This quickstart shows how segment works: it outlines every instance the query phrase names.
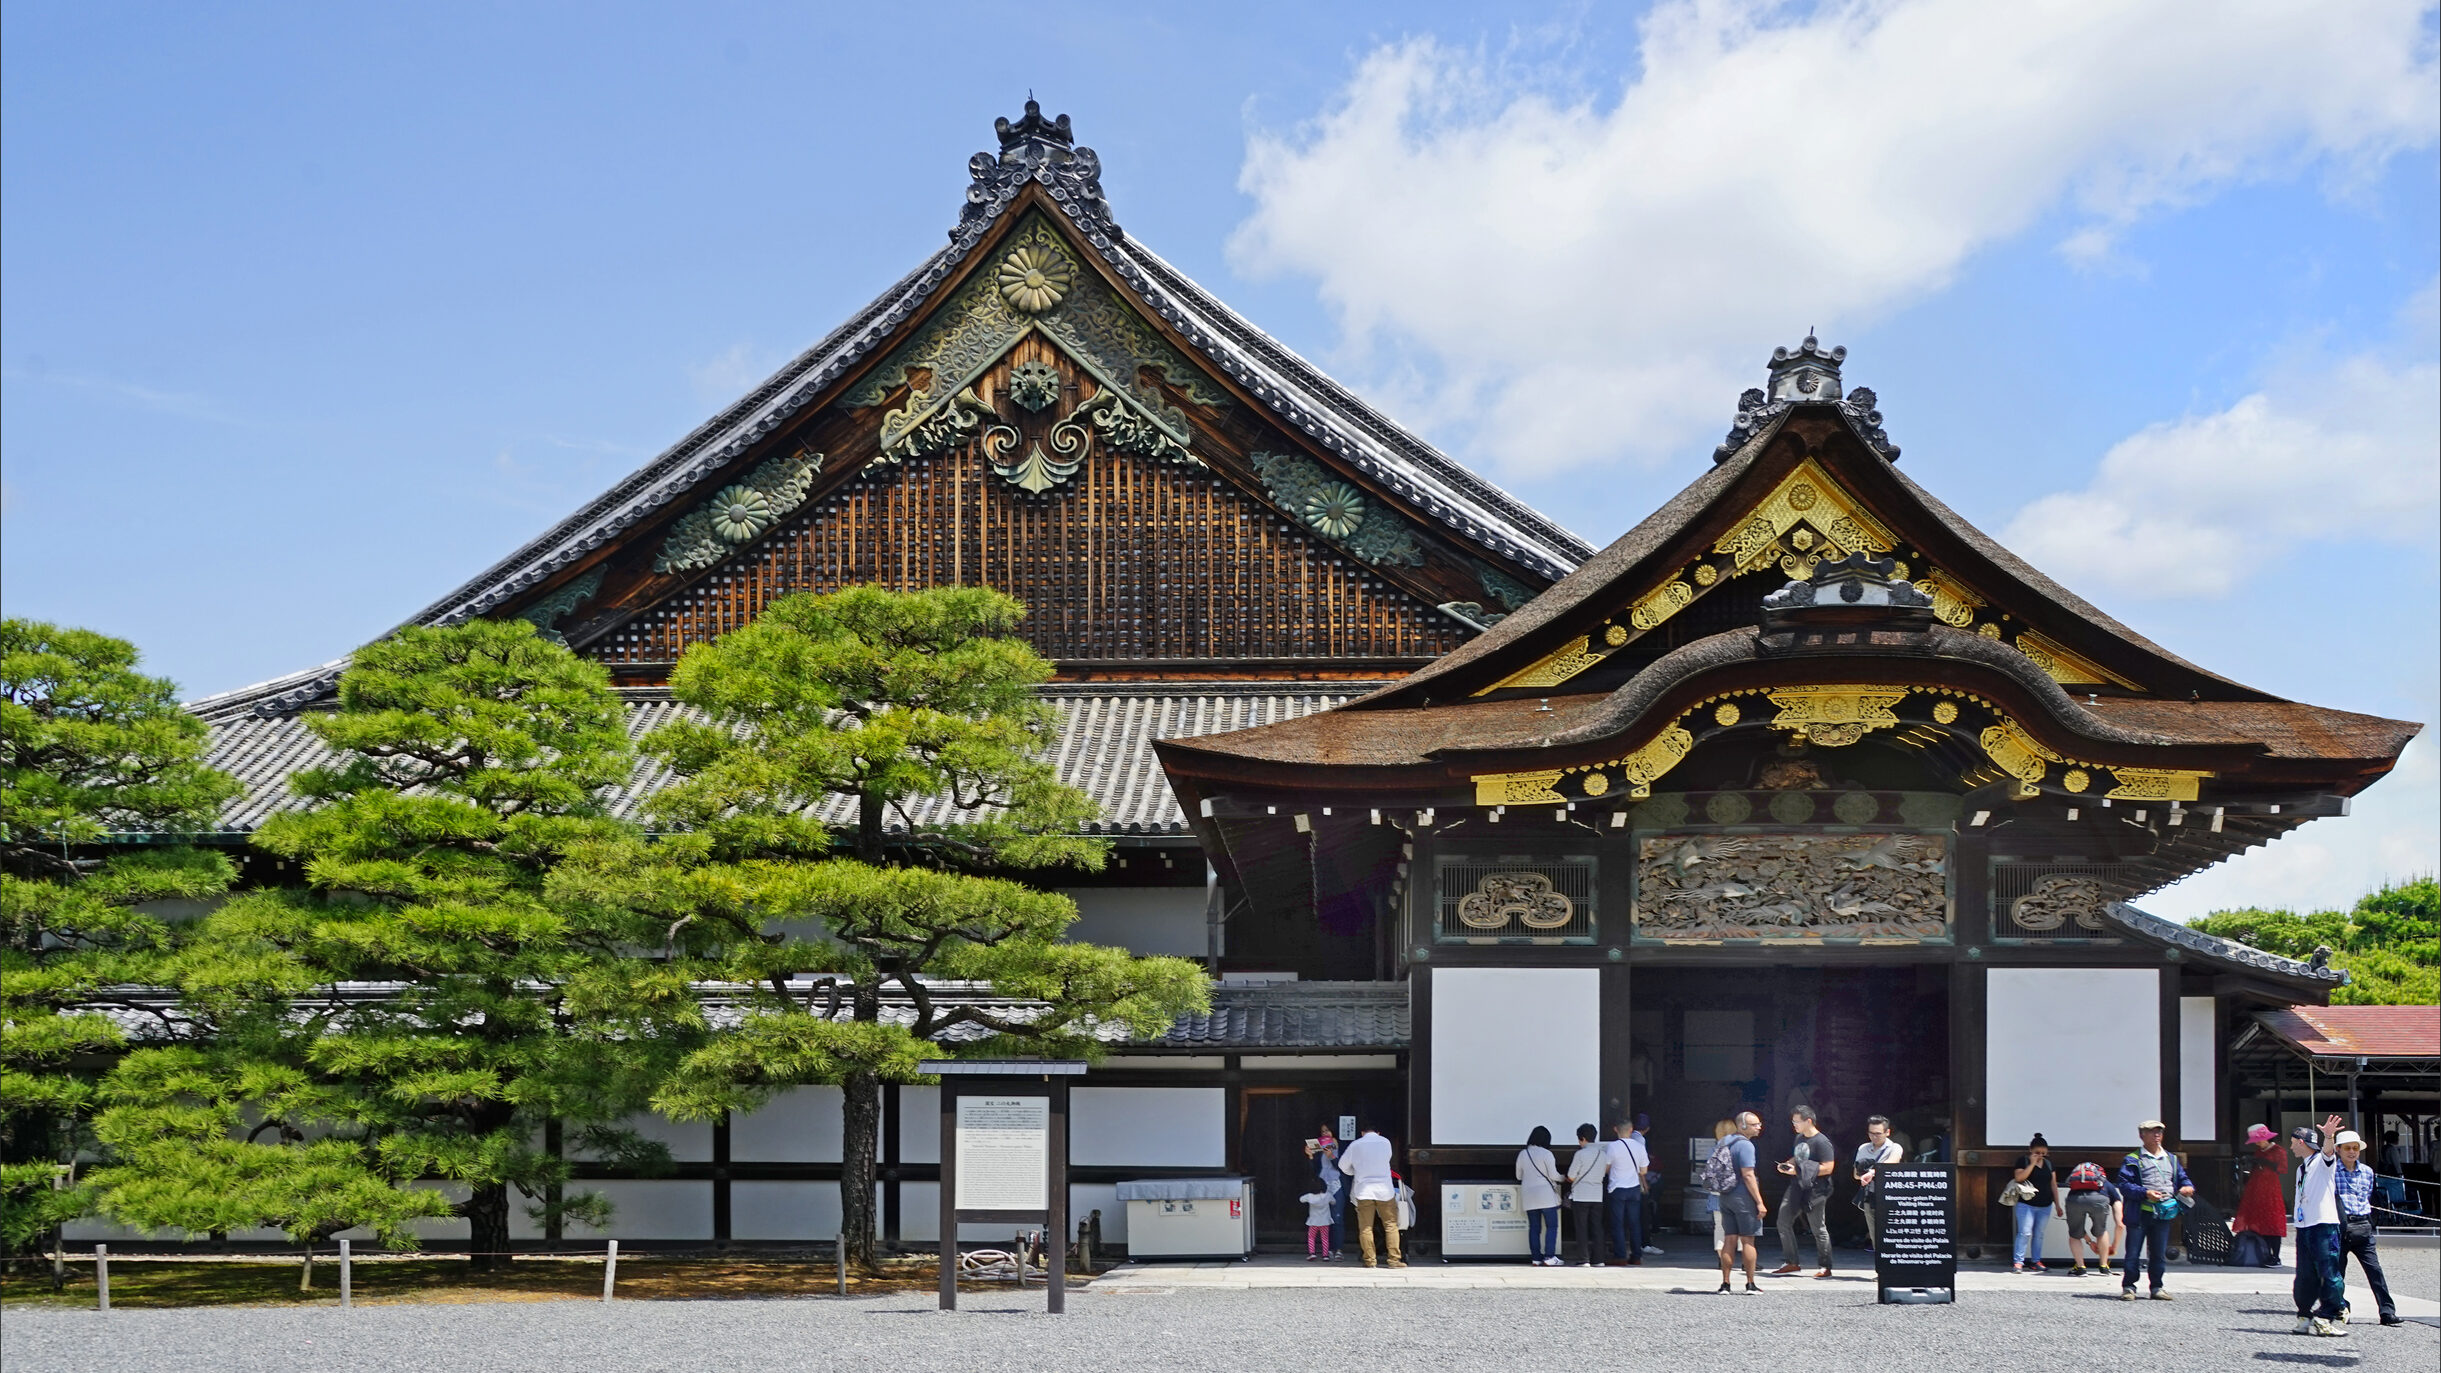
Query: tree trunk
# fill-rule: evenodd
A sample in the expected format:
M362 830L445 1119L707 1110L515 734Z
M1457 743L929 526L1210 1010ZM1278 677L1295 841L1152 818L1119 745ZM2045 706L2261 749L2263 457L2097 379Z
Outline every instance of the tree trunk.
M856 1271L871 1272L877 1268L876 1239L877 1146L880 1132L880 1079L876 1073L861 1070L849 1073L842 1081L843 1111L841 1190L842 1231L846 1242L846 1260Z
M475 1186L463 1208L470 1225L470 1270L490 1273L506 1266L509 1244L509 1189L507 1183L491 1183Z
M858 859L869 864L880 865L884 859L883 827L885 812L881 798L869 791L859 792L856 854Z
M299 1291L311 1291L314 1261L313 1247L310 1243L304 1246Z

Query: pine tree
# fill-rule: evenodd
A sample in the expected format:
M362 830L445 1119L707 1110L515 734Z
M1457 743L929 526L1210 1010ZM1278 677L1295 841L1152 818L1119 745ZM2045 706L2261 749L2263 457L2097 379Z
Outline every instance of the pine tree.
M991 873L1054 865L1099 869L1107 846L1080 834L1095 811L1043 758L1055 721L1035 692L1051 666L1012 633L1025 609L992 589L953 588L901 593L858 588L774 600L757 623L689 650L673 674L673 693L705 717L658 730L644 745L681 777L656 802L660 819L682 831L657 845L652 861L593 871L582 881L589 899L650 914L668 931L669 948L745 988L741 1023L689 1056L655 1101L669 1115L700 1120L751 1107L787 1085L822 1082L843 1088L842 1222L852 1262L875 1262L874 1192L882 1083L921 1081L921 1060L984 1047L1091 1056L1108 1027L1157 1036L1178 1015L1208 1005L1207 981L1195 963L1061 941L1077 914L1071 900ZM1017 1013L934 996L937 979L971 979L1040 1006ZM827 859L826 808L853 823L854 859ZM885 997L906 1002L905 1014L884 1016Z
M219 1075L234 1074L244 1107L279 1133L253 1148L199 1156L172 1186L141 1194L130 1178L105 1201L136 1223L194 1228L167 1199L223 1191L264 1201L261 1223L309 1235L358 1218L279 1209L297 1169L338 1167L341 1153L310 1145L317 1137L345 1141L366 1175L395 1190L431 1178L462 1186L475 1268L494 1268L509 1245L512 1190L537 1219L607 1220L599 1196L563 1194L569 1163L540 1147L546 1121L572 1123L579 1148L639 1165L666 1164L667 1152L615 1124L645 1105L663 1070L703 1022L682 970L631 953L654 936L628 910L558 907L546 896L553 870L576 853L631 843L630 827L606 815L601 795L630 773L624 712L602 668L538 637L527 622L476 622L453 628L413 628L359 651L340 680L338 709L304 722L341 760L296 774L291 786L318 804L265 822L254 843L302 867L305 885L244 893L203 921L175 964L182 1005L209 1025L220 1065L209 1071L136 1054L113 1080L132 1123L149 1111L217 1111Z
M150 980L173 932L158 903L204 901L225 892L235 871L223 853L189 847L143 847L97 857L114 832L157 834L208 829L220 805L240 790L235 780L203 764L209 729L179 707L172 682L140 673L132 644L97 633L13 618L0 623L0 1250L21 1253L65 1221L89 1211L93 1192L75 1177L74 1160L93 1142L88 1128L103 1067L125 1046L125 1035L108 1013L114 987Z

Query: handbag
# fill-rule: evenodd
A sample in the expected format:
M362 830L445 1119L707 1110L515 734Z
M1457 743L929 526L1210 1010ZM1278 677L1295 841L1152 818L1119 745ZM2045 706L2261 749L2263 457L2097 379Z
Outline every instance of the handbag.
M2012 1180L2001 1191L1996 1200L1997 1205L2008 1206L2024 1203L2030 1203L2036 1192L2030 1182L2022 1180Z

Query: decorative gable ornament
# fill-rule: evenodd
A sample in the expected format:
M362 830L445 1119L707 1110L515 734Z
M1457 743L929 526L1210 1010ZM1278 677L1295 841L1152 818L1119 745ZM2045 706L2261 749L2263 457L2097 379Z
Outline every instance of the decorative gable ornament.
M769 531L781 518L803 504L826 459L822 453L799 448L794 454L770 460L679 519L665 538L653 567L663 573L697 570L712 565L734 548L750 542Z
M1769 364L1767 388L1750 388L1740 396L1739 411L1722 443L1715 450L1714 463L1724 462L1780 416L1799 404L1834 404L1863 440L1890 462L1897 462L1901 450L1888 440L1873 390L1861 387L1844 392L1840 369L1847 351L1843 345L1824 350L1810 331L1796 350L1776 346Z

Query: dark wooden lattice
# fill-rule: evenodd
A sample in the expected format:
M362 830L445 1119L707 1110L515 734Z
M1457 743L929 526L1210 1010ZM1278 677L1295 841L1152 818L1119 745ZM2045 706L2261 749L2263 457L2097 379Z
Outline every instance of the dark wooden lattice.
M611 665L672 662L686 647L747 623L778 594L866 583L896 588L981 584L1004 589L1031 607L1026 636L1045 655L1060 661L1426 658L1457 648L1466 634L1438 610L1253 499L1211 468L1113 451L1098 441L1070 481L1037 496L995 475L976 444L904 462L872 464L703 577L585 649ZM1032 340L1020 353L1066 361ZM1092 381L1078 376L1070 394L1092 395Z

